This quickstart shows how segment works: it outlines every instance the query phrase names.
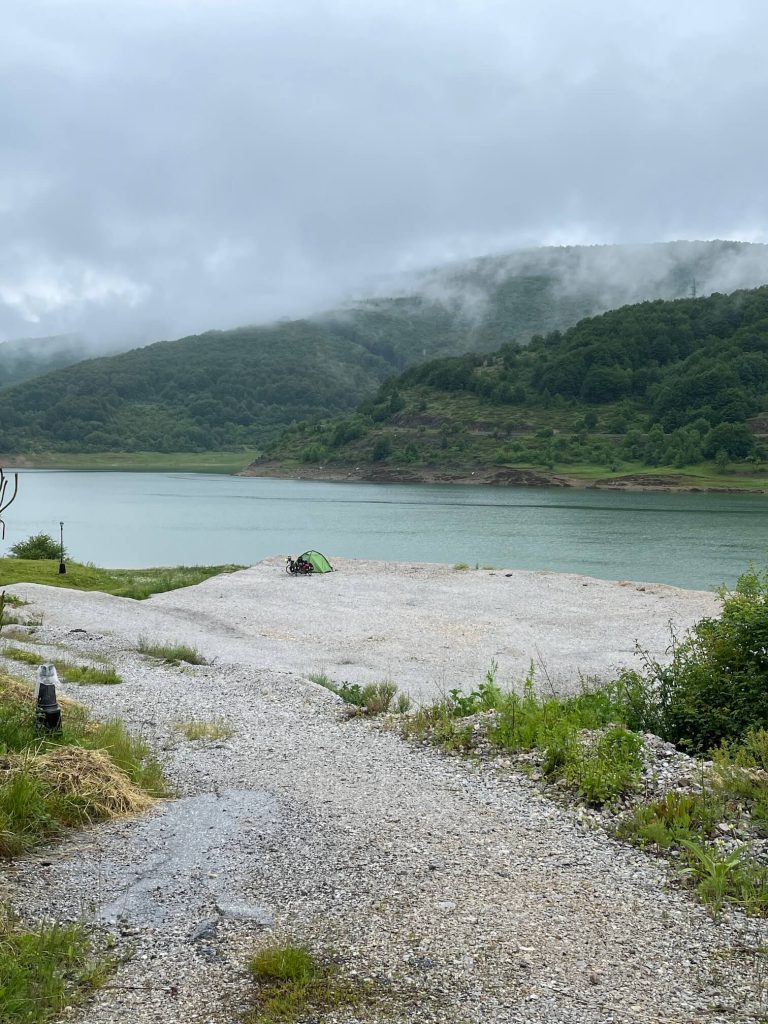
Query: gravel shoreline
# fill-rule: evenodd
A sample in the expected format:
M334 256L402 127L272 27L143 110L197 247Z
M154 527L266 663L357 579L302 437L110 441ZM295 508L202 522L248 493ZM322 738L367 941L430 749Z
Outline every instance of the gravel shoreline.
M749 951L763 939L763 925L731 914L718 923L668 879L664 865L617 843L537 793L526 780L408 743L368 722L344 719L337 697L305 679L324 621L337 659L351 678L379 678L382 660L390 659L392 677L472 684L513 617L561 643L541 650L558 673L572 663L591 673L632 645L633 637L610 637L609 653L598 651L599 624L575 621L603 607L630 629L651 623L661 642L664 609L685 623L717 610L714 597L648 585L623 586L550 574L456 573L449 568L342 563L334 577L283 581L276 558L240 573L141 602L26 585L9 588L34 602L27 611L43 615L38 637L59 656L108 655L126 680L121 687L62 687L101 718L120 716L161 750L180 799L161 803L148 815L95 828L1 870L6 894L25 916L92 920L115 936L118 951L131 954L90 1007L76 1016L83 1023L233 1024L249 996L245 959L261 944L286 936L338 954L345 974L370 979L384 1002L360 1016L339 1010L329 1021L503 1022L712 1021L759 1020L767 1011L761 968ZM134 652L139 635L194 644L216 662L210 666L171 668ZM217 718L231 722L235 735L217 743L187 742L174 727L176 722ZM424 640L443 623L441 612L458 601L469 636L444 635L456 658ZM377 593L380 640L350 658L375 615L360 603L362 594ZM514 655L498 646L500 667L514 665ZM401 623L403 635L384 635ZM401 604L418 593L419 605Z

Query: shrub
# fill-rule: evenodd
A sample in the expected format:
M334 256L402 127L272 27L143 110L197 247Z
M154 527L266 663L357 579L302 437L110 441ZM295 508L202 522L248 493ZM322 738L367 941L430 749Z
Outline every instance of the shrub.
M645 673L622 677L635 683L639 692L644 689L648 704L644 712L636 701L639 718L646 714L645 727L649 727L648 711L655 715L655 732L694 753L706 752L725 741L742 740L751 729L768 729L768 570L760 574L752 570L740 577L733 592L722 591L723 607L720 619L706 618L697 623L680 643L673 638L672 661L665 667L646 657Z
M49 535L44 533L38 533L18 542L10 547L10 553L11 557L22 559L37 560L58 560L62 553L61 545ZM66 547L63 551L63 557L68 558Z

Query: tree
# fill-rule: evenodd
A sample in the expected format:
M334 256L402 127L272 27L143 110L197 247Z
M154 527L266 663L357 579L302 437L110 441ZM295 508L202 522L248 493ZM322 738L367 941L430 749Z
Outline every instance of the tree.
M31 536L11 546L10 551L11 557L20 559L43 560L58 560L62 552L60 544L51 536L41 532ZM69 557L67 551L63 548L63 558Z
M719 424L708 433L704 441L703 450L705 456L717 458L717 453L721 448L725 451L730 459L743 458L753 453L755 446L754 437L745 423L728 422Z

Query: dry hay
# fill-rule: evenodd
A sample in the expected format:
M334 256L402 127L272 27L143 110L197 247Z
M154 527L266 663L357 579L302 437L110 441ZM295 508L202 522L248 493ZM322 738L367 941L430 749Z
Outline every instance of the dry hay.
M28 755L19 759L20 765L30 774L42 780L53 789L65 796L72 796L85 803L88 816L97 819L137 813L146 809L153 804L154 800L132 783L126 774L117 767L105 751L77 747L61 746L42 754Z

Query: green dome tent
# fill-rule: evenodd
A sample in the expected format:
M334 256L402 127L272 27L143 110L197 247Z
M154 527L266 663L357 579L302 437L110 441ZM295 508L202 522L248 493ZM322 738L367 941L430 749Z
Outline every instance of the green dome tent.
M327 559L322 553L314 550L305 551L299 558L310 563L313 567L314 572L323 573L334 571Z

